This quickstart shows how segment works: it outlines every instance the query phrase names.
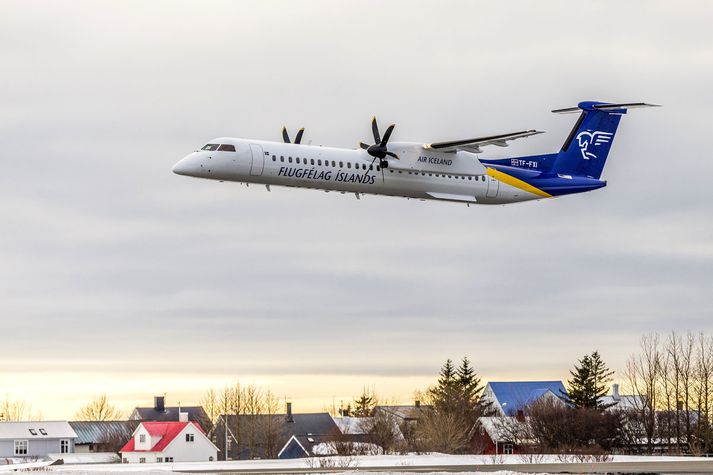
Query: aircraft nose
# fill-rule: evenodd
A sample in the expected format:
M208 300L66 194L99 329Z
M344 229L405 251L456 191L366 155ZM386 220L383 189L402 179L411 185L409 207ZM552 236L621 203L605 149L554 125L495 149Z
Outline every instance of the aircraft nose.
M172 169L173 173L180 175L189 176L195 175L198 166L196 163L195 156L194 158L192 154L185 157L179 161L174 165Z

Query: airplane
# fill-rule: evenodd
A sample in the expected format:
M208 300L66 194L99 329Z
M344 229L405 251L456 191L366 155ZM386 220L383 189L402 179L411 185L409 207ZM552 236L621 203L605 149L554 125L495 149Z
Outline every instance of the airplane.
M349 149L307 145L300 143L305 129L300 129L292 143L286 128L282 130L283 142L222 137L211 140L205 146L181 159L171 170L176 174L207 179L265 185L269 192L271 185L304 188L355 194L357 198L364 194L370 194L471 204L504 204L549 198L595 190L606 186L607 182L600 178L621 118L629 109L658 106L645 103L613 103L586 101L575 106L551 111L560 114L579 113L579 118L559 151L554 153L497 159L482 158L482 149L487 146L507 147L509 141L544 133L536 129L460 140L424 143L389 142L395 126L391 124L381 136L375 117L372 121L373 144L360 143L360 148Z

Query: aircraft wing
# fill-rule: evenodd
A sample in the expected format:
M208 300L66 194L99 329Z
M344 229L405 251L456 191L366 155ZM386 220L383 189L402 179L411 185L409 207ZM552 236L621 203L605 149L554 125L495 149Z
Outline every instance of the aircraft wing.
M507 142L513 140L543 133L544 131L532 130L475 138L443 142L436 142L424 145L424 149L432 149L447 152L454 152L458 150L463 150L475 153L481 153L481 147L491 145L502 147L508 147Z

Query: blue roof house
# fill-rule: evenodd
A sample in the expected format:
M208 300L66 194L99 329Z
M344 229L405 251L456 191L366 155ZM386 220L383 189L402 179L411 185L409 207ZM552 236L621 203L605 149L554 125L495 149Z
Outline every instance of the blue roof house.
M516 381L514 382L489 382L483 391L481 398L482 401L490 404L490 408L502 416L515 416L528 405L544 398L562 402L567 398L567 393L562 381Z

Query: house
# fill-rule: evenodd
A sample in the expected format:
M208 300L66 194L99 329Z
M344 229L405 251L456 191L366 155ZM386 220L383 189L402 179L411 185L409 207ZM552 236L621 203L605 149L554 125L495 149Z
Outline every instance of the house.
M491 411L500 416L515 416L524 410L526 406L540 400L550 400L564 404L563 398L567 398L567 393L562 381L518 381L514 382L489 382L484 389L480 400L487 405Z
M194 421L168 421L166 422L141 422L136 429L129 440L120 451L123 463L161 463L211 461L217 460L218 449L205 434L200 426Z
M139 421L70 421L69 424L78 436L75 442L75 453L96 453L109 452L118 453L119 450L131 436L139 424Z
M9 458L15 458L32 460L45 459L51 454L70 454L74 452L74 446L77 435L67 421L42 421L40 422L0 422L0 459Z
M603 397L599 399L599 403L610 411L632 411L641 410L646 407L646 397L639 395L621 395L619 391L619 384L612 384L612 394Z
M212 439L221 450L221 460L225 460L226 455L228 460L247 459L277 458L278 454L292 436L329 436L341 434L330 414L326 413L293 413L291 403L286 403L286 414L259 414L221 415L216 422L212 435Z
M277 456L278 459L289 459L322 456L347 455L376 455L383 454L383 450L378 445L368 442L364 434L338 435L334 436L330 435L317 436L309 434L307 435L293 435L286 443L279 452Z
M128 419L136 421L179 421L179 413L188 413L188 420L197 422L206 433L210 432L212 428L212 422L204 410L201 406L173 406L169 407L165 406L165 396L154 396L154 407L136 407Z
M505 416L491 416L487 417L479 417L475 425L470 443L473 453L489 455L506 455L524 453L530 452L534 444L528 435L528 428L525 419Z

